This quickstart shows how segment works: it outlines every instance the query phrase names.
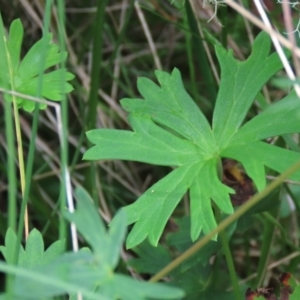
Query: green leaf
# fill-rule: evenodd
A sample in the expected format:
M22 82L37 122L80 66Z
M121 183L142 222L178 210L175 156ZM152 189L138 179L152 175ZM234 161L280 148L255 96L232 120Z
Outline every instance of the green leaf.
M193 267L200 268L207 265L210 258L214 254L220 249L221 245L220 240L216 241L211 241L198 251L197 254L192 256L181 264L180 266L171 273L172 276L177 278L185 275L188 270ZM175 219L175 222L179 227L177 232L168 234L167 237L167 245L171 247L177 249L178 253L182 253L192 246L194 244L189 237L189 234L191 226L191 222L190 217L186 216L179 219ZM203 232L198 239L202 238L204 236ZM202 277L203 276L197 277L197 280Z
M25 81L34 77L39 74L41 65L46 69L47 69L60 63L65 60L67 56L67 52L59 53L59 49L57 45L56 45L51 42L52 38L52 34L48 33L40 40L33 45L22 60L18 69L18 75L21 81Z
M10 54L11 64L12 69L15 70L17 69L20 61L20 57L22 41L24 32L22 24L20 20L21 19L18 19L13 21L10 27L9 34L9 39L7 45L8 50ZM0 52L3 53L5 52Z
M96 291L101 295L106 295L110 299L134 300L153 299L180 299L184 296L184 292L177 288L169 286L165 284L148 283L141 281L134 280L129 277L122 275L116 274L112 280L102 287L101 287Z
M102 281L99 276L96 282L96 292L100 295L105 296L109 299L146 299L150 297L154 299L169 299L178 298L183 296L183 292L178 289L160 284L153 284L137 281L125 276L111 273L113 269L116 265L119 257L122 242L124 238L126 228L125 223L125 216L124 211L119 212L111 225L108 233L105 232L104 226L100 218L97 210L93 204L92 200L85 190L81 188L76 188L76 196L78 200L78 206L76 212L72 214L67 214L68 219L76 224L78 230L92 247L95 257L98 266L106 276Z
M213 117L213 131L217 142L221 149L227 145L242 123L257 94L269 79L273 75L283 67L278 56L276 53L269 56L270 46L270 40L265 32L261 32L254 41L252 48L252 52L249 58L245 61L239 62L234 59L232 51L228 51L217 45L216 52L221 68L221 82L214 112Z
M20 20L16 20L11 24L8 39L6 39L3 28L2 20L1 19L0 37L0 53L2 54L0 60L0 87L34 97L41 96L50 100L59 101L63 99L65 94L71 92L74 88L67 82L75 77L64 69L59 69L42 74L48 69L64 61L67 56L67 52L59 52L58 46L52 43L52 34L48 33L40 40L33 45L20 63L20 55L23 36L23 27ZM5 99L9 101L15 100L19 106L29 112L33 110L35 106L34 102L27 99L6 94ZM43 109L47 105L43 103L38 106ZM41 79L39 76L41 73Z
M78 187L75 193L77 200L78 198L77 209L74 213L66 213L65 215L68 220L75 223L79 232L83 235L85 239L91 246L95 255L96 255L98 261L109 269L113 269L118 262L120 249L126 232L125 217L124 212L118 214L118 218L115 218L115 223L110 228L109 232L107 233L97 210L94 205L92 200L86 191L82 188Z
M233 209L228 192L229 193L234 193L234 190L222 184L218 178L216 171L216 159L212 159L207 161L202 167L198 169L198 174L195 174L195 179L190 191L191 211L191 236L193 241L197 239L202 230L206 234L213 230L217 226L211 206L211 199L213 199L220 209L227 214L233 213Z
M0 250L3 255L6 262L10 264L12 264L14 261L14 250L16 246L17 238L17 237L14 231L10 228L8 228L8 229L5 236L5 246L0 246ZM20 245L19 255L23 255L24 251L24 249L22 245Z
M288 96L267 108L261 113L252 119L243 126L235 135L231 141L231 145L236 144L250 142L288 133L293 133L300 132L300 112L299 99L293 90Z
M43 240L41 233L35 229L33 229L30 233L27 240L26 241L25 251L19 256L19 260L18 262L20 266L31 268L35 266L43 264L44 243Z
M247 144L236 146L229 147L222 152L222 156L227 157L238 160L244 165L247 172L249 172L249 176L253 179L255 183L258 188L264 186L263 182L265 181L262 169L264 165L280 173L284 172L286 170L293 164L300 160L300 153L285 149L259 141ZM252 175L255 173L250 173L245 162L247 159L250 164L252 160L255 161L257 165L260 165L261 169L257 172L258 176ZM298 180L300 179L300 170L290 176L291 179Z
M28 271L27 277L25 277L18 275L14 283L14 288L13 292L14 296L25 297L22 299L40 299L62 295L71 292L77 292L81 291L84 294L88 294L89 298L87 299L103 299L108 300L109 298L102 296L92 293L93 285L96 281L103 282L107 277L107 271L102 268L95 268L94 257L90 252L82 251L75 253L65 253L60 256L46 265L42 265L29 269L22 269Z
M182 79L179 70L175 68L171 75L161 71L154 72L161 86L159 87L147 78L139 78L138 83L138 89L145 100L137 99L125 99L121 100L122 107L127 111L131 113L138 113L150 116L152 120L176 132L184 138L191 141L196 145L204 152L212 152L216 151L216 146L210 125L201 111L186 91L183 85Z
M37 229L33 229L30 233L26 242L25 250L21 244L20 246L18 261L18 265L25 268L32 269L38 266L47 264L48 262L57 257L61 254L64 249L64 241L59 240L55 242L45 251L43 239L41 234ZM0 246L0 250L2 253L7 263L13 263L14 250L16 246L17 237L14 231L10 227L7 231L5 238L5 246Z
M0 16L0 64L0 87L1 87L7 90L9 89L9 76L8 69L9 71L8 62L8 57L7 52L8 54L7 45L7 40L5 34L5 30L4 28L1 13Z
M55 101L59 101L63 99L63 93L67 93L72 92L73 88L68 82L64 82L64 86L62 86L62 77L66 80L70 80L74 78L74 75L66 71L66 69L59 69L43 75L43 84L41 92L42 96ZM23 82L18 86L16 86L19 92L30 95L35 93L38 85L38 77L35 77L30 80ZM49 88L51 85L51 89Z
M259 192L266 186L265 171L264 164L261 160L261 158L257 156L257 152L256 151L255 146L248 144L236 146L231 146L221 152L221 156L233 159L238 161L242 164L248 175L253 181L257 188Z
M182 290L162 284L154 284L137 281L127 276L116 274L113 271L118 262L126 228L125 224L126 220L124 211L119 213L114 219L114 223L107 232L93 201L85 190L79 187L75 190L78 202L76 213L66 213L66 217L77 226L78 230L92 247L92 252L88 249L82 249L76 253L65 253L54 257L59 247L53 245L47 250L49 254L44 258L44 244L41 234L36 230L32 230L27 241L25 250L22 254L19 264L24 267L4 266L0 262L0 270L4 270L17 275L12 290L14 299L40 299L63 295L70 292L72 300L74 293L79 292L88 299L110 300L125 299L134 299L138 300L147 299L181 299L184 295ZM10 230L7 235L7 243L12 245L16 238ZM9 257L7 246L0 248L5 257Z
M126 241L127 248L134 247L147 238L152 245L156 245L169 218L183 196L190 190L191 239L196 240L201 232L208 233L217 226L211 203L216 204L224 214L230 214L234 211L228 194L235 192L221 182L217 166L222 158L232 158L242 163L248 175L254 182L260 192L266 185L265 166L279 172L283 172L300 158L299 153L274 146L261 141L269 137L300 131L300 109L294 93L289 94L286 98L271 106L240 128L252 103L264 84L281 68L281 63L276 53L269 55L270 47L270 40L267 34L261 32L255 40L250 58L240 63L233 58L232 51L227 51L217 44L216 51L221 68L221 82L213 117L213 131L203 114L192 100L184 88L180 73L176 68L171 75L161 71L155 72L160 86L145 78L138 79L138 88L144 99L121 99L122 107L129 112L129 120L134 132L108 129L99 129L88 132L87 137L95 145L85 153L84 159L118 159L131 160L161 165L168 165L176 168L150 188L132 204L123 208L127 213L127 224L135 223ZM290 177L295 180L300 177L300 171Z
M297 286L293 291L293 292L290 296L289 300L296 300L300 299L300 286Z
M152 245L157 245L159 239L167 222L173 211L194 180L194 175L200 165L187 165L182 167L175 169L164 178L155 184L149 189L134 203L123 208L126 212L129 224L136 222L127 238L126 245L127 248L131 248L139 244L147 237Z
M138 273L151 274L155 274L165 267L168 264L172 261L171 255L167 249L160 245L156 247L153 246L146 240L138 246L132 249L138 258L134 258L127 261L128 265L135 269ZM187 234L188 237L188 231Z
M92 160L101 159L122 159L138 161L161 165L169 165L178 166L197 162L201 159L201 155L198 151L197 147L189 142L176 136L156 125L152 120L147 117L138 115L131 115L129 121L135 132L125 131L119 131L107 129L95 130L87 132L87 136L90 141L96 145L87 151L84 155L84 159Z

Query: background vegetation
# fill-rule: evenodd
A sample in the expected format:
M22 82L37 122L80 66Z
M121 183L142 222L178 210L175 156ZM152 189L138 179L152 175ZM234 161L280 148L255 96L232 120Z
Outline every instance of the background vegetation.
M7 29L14 19L20 18L25 29L22 51L22 57L42 35L46 14L50 15L49 28L55 42L68 52L66 68L76 76L72 81L74 89L62 103L62 125L67 131L66 147L62 147L60 130L55 108L49 107L38 114L38 129L33 126L35 115L20 110L20 117L25 161L28 165L29 142L36 132L34 159L29 161L32 165L28 198L29 229L37 228L42 234L46 247L61 238L68 238L67 249L73 249L68 225L59 217L66 204L66 183L62 173L65 162L69 168L72 188L81 185L88 191L105 222L109 222L119 208L134 202L147 188L170 172L170 168L134 162L120 161L91 162L82 160L83 154L90 145L85 136L86 131L96 128L129 129L126 112L121 108L119 100L125 97L140 98L136 84L138 77L143 76L155 81L154 70L172 71L176 66L181 72L185 87L210 122L218 90L220 69L215 56L214 45L219 43L225 48L233 50L236 59L243 60L250 54L253 39L261 30L243 15L227 5L197 1L159 1L155 0L143 1L122 0L116 1L42 1L13 0L0 2L0 8L4 24ZM286 181L276 191L269 195L251 219L244 217L234 227L227 229L230 239L228 243L241 289L274 286L281 272L290 272L299 279L299 224L300 190L298 182ZM153 248L146 242L131 250L122 250L118 271L146 281L191 245L188 226L189 203L187 196L176 209L167 226L158 248ZM220 244L210 244L198 254L186 262L181 271L172 275L172 280L186 291L188 299L234 299L226 261ZM9 172L6 152L9 148L4 130L0 131L0 244L3 245L12 209L9 204L8 177ZM291 18L284 17L282 4L265 1L271 21L282 34L292 28L296 28L298 22L297 7L292 10ZM262 91L268 104L284 97L288 90L273 82L266 85ZM272 139L271 143L284 147L293 145L295 151L299 151L299 134ZM24 218L19 215L22 200L21 183L16 180L16 200L17 223ZM258 98L246 118L251 118L259 113L261 103ZM258 15L252 1L241 1L248 12ZM4 114L0 114L0 129L5 127ZM269 171L267 176L270 183L277 174ZM1 111L4 107L4 101L0 94ZM65 22L65 33L61 25L61 21ZM79 237L80 246L86 243ZM294 38L298 44L297 31ZM212 17L217 6L217 15ZM296 63L293 68L299 71ZM226 177L230 182L230 174Z

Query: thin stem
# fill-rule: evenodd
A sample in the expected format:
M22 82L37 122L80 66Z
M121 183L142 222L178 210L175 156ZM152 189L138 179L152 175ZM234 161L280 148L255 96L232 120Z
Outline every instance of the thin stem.
M20 177L21 187L22 197L24 200L25 192L25 186L26 188L25 179L25 172L24 157L22 141L21 129L20 122L20 118L16 101L16 99L13 95L13 108L15 119L14 117L15 123L16 137L17 143L19 167ZM25 239L27 240L29 233L29 226L28 221L29 223L28 213L28 209L26 205L25 210L24 217L25 235Z
M22 199L24 199L26 183L25 178L25 169L23 149L21 129L20 122L20 116L19 116L17 100L15 95L12 95L13 103L13 109L15 125L16 136L18 153L18 157L20 177L21 187ZM9 52L5 43L5 48L7 59L8 66L9 80L11 84L11 89L15 92L14 77L14 72L9 53ZM27 206L26 205L24 217L25 235L26 240L27 238L29 233L28 214Z

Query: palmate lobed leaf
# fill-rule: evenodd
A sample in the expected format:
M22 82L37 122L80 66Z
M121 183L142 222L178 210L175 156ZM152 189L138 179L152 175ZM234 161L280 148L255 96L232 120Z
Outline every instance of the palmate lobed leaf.
M245 62L239 62L234 59L232 53L216 45L216 51L221 67L221 83L213 118L212 129L200 110L192 100L184 88L179 70L174 69L171 75L161 71L155 71L160 87L147 79L141 77L138 81L138 88L144 99L123 99L121 103L124 109L129 112L129 121L135 132L103 129L88 132L87 137L96 145L85 153L84 159L124 159L178 167L151 187L134 203L123 208L127 213L127 224L135 224L127 239L127 247L132 248L148 237L151 244L156 245L170 216L185 193L190 189L191 215L191 238L196 241L201 231L207 233L217 226L212 208L212 200L226 215L234 212L228 195L234 191L220 183L216 166L223 157L231 158L241 162L259 190L265 188L265 166L281 173L300 158L300 154L295 152L270 145L259 140L287 133L299 132L299 120L300 110L294 93L270 107L241 127L249 108L263 85L282 67L276 53L269 56L270 46L269 36L262 32L256 39L250 56ZM290 178L299 178L300 171Z
M59 101L63 99L65 94L69 93L74 88L67 82L74 78L74 75L68 72L63 68L43 74L44 71L64 61L67 56L67 52L59 52L58 46L52 43L52 34L48 33L40 40L32 46L21 62L20 59L21 48L23 37L23 27L20 20L13 21L10 27L9 35L8 39L6 39L1 18L0 36L1 34L0 51L1 55L0 64L3 68L0 73L0 87L20 93L35 97L40 96L50 100ZM18 106L29 112L33 110L35 106L34 102L21 97L16 97ZM12 102L13 96L5 93L5 99ZM46 108L46 104L38 104L41 109ZM41 72L41 78L38 77Z

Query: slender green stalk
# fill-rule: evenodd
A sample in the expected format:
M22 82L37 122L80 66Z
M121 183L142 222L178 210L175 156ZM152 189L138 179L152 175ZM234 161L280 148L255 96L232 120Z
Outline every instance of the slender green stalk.
M194 45L198 55L196 57L198 61L199 69L203 78L205 81L206 87L208 94L209 99L213 102L215 102L217 94L216 91L216 85L212 73L206 53L204 47L203 42L198 30L197 21L194 15L189 1L185 1L185 6L189 27L192 34L193 39L192 41Z
M227 42L228 28L228 18L227 7L224 7L226 8L220 10L219 15L221 22L222 25L221 30L221 41L222 45L226 50L227 46Z
M184 12L184 25L186 29L185 31L184 29L185 39L185 43L186 47L187 57L189 68L190 77L192 89L192 94L194 99L196 100L197 98L197 92L196 81L195 68L193 60L192 45L192 38L191 34L189 30L188 17L185 9Z
M96 124L97 107L98 99L98 91L99 87L102 58L103 38L104 27L105 21L105 8L108 0L97 0L97 10L95 18L95 25L93 31L93 40L92 59L91 82L91 87L88 102L88 110L85 123L87 126L87 130L94 129ZM96 177L96 170L95 163L91 162L90 168L86 176L85 184L87 188L90 192L94 200L97 196L95 179Z
M67 168L68 164L68 108L68 102L66 96L61 102L61 118L62 124L60 144L60 152L61 174L60 199L60 207L59 230L59 239L64 240L67 235L67 226L66 222L63 217L63 212L65 211L67 195L68 193L67 181L68 175L67 177L68 172ZM60 48L62 54L65 50L65 9L64 11L65 4L63 0L59 0L61 1L57 1L58 15L58 19L59 33L58 31ZM61 62L61 67L64 68L64 61ZM64 82L66 78L62 78L62 82Z
M21 129L19 112L18 111L18 107L15 96L13 96L13 108L15 123L16 137L17 143L19 168L20 176L21 190L22 196L24 199L26 185L25 172L24 158L23 147ZM28 213L27 206L25 208L24 217L25 235L26 240L29 234L29 226ZM14 87L12 87L13 89L14 91Z
M15 149L15 137L14 132L13 117L11 103L5 100L4 101L4 109L5 127L5 131L7 147L7 162L8 184L8 227L15 231L17 222L16 212L17 194L17 181L16 177L15 156L16 156ZM8 63L9 60L5 37L5 32L2 17L0 12L0 48L3 55L2 68L9 70ZM9 300L12 299L12 289L14 276L10 274L6 276L5 288L8 296L7 297ZM4 82L1 84L5 84L4 88L9 90L9 82Z
M114 44L114 49L109 59L109 65L111 66L112 63L114 59L115 59L119 49L119 47L124 37L133 13L134 5L135 0L130 0L128 6L128 7L126 10L126 15L124 23L120 31Z
M266 273L269 259L270 255L270 251L272 246L275 226L273 222L271 222L267 219L262 219L263 225L263 229L262 244L260 254L259 262L257 270L257 276L255 280L254 286L257 288L261 287Z
M211 240L214 236L222 231L239 218L260 201L292 174L296 172L300 167L300 161L293 165L279 176L267 186L264 190L259 193L255 195L236 210L234 214L231 215L219 223L217 227L204 237L197 242L191 247L160 271L150 279L150 282L156 282L169 273L174 269L180 265L181 263L194 254Z
M281 237L285 244L289 246L290 247L295 251L299 251L299 247L296 246L288 237L285 229L284 228L277 219L274 218L270 213L266 212L262 213L262 214L265 220L266 220L270 223L271 223L280 231Z
M5 125L5 130L7 146L7 159L8 181L8 227L13 229L15 232L16 228L16 205L17 187L16 179L15 156L15 149L14 140L15 140L13 128L12 109L11 105L8 101L4 101ZM9 274L6 279L6 291L8 294L8 299L12 299L11 290L12 292L13 279L13 275Z
M13 112L15 124L15 129L17 144L17 148L19 168L20 175L21 189L22 196L24 197L25 189L25 170L24 161L23 148L21 131L20 120L17 101L15 95L12 95L13 108ZM12 64L8 49L6 43L4 43L5 53L7 60L7 66L8 74L10 85L10 89L15 92L14 76ZM25 210L24 223L25 221L25 237L27 238L29 230L28 223L28 216L27 207ZM13 229L16 230L16 221L13 221ZM13 204L16 205L16 202ZM1 20L1 24L2 22L2 18ZM12 207L9 208L12 209Z
M5 127L5 131L7 146L7 162L8 184L8 227L12 228L15 232L16 228L16 207L17 185L16 179L15 158L15 137L13 127L14 127L13 122L13 117L11 103L7 101L4 101L4 109ZM0 48L5 51L6 57L4 55L4 61L7 65L2 65L2 68L8 69L8 63L7 50L5 40L3 36L0 36ZM4 30L2 17L0 13L0 35L4 34ZM9 86L4 86L5 89L9 90Z
M97 10L95 18L95 24L93 32L93 40L92 59L91 82L91 88L88 101L87 126L88 129L95 129L96 118L97 112L96 114L98 99L98 94L100 75L102 59L103 37L104 26L105 22L105 8L108 0L97 0Z

